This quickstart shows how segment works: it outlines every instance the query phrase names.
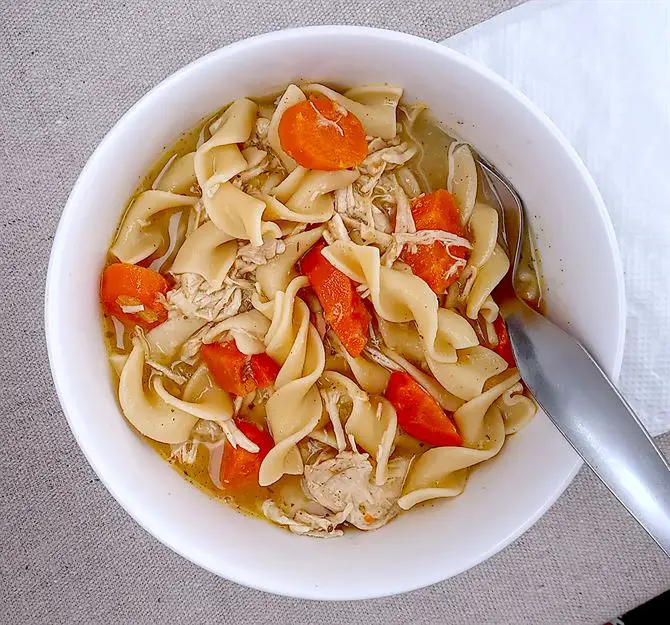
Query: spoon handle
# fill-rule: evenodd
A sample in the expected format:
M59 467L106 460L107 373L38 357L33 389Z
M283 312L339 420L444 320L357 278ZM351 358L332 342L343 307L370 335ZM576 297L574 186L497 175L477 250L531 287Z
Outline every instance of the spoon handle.
M547 319L524 306L514 306L504 314L521 377L551 420L594 472L666 553L670 557L670 467L632 409L582 345Z

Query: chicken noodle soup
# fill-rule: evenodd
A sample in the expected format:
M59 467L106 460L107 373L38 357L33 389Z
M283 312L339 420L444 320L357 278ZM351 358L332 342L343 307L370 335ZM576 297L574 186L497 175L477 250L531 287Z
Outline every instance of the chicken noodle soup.
M374 530L423 501L456 496L464 490L470 470L498 454L507 437L531 419L537 408L525 392L493 294L511 264L499 240L498 213L489 203L470 147L444 133L423 105L403 103L401 87L367 85L340 92L319 84L290 85L274 100L240 98L185 136L168 152L131 200L113 242L101 280L101 299L120 406L128 422L185 476L211 494L304 536L338 537L346 527ZM541 290L527 241L522 290L538 306Z

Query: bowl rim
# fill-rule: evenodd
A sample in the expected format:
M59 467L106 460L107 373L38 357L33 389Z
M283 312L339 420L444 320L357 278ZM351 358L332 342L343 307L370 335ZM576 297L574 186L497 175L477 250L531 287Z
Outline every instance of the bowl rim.
M64 250L64 233L76 217L75 211L81 187L114 135L120 132L127 121L151 106L156 96L176 84L195 67L260 44L335 33L383 39L420 46L459 63L503 89L538 119L558 142L570 159L586 186L597 209L609 245L618 292L618 311L617 343L612 365L603 368L614 381L618 381L623 359L626 329L626 302L623 266L613 225L601 194L580 156L550 118L525 95L505 79L480 63L445 45L421 37L391 30L359 26L335 25L289 28L257 35L223 46L196 59L168 76L148 91L119 118L105 135L88 159L71 190L58 223L49 257L44 302L44 327L50 368L58 399L71 431L81 451L105 487L124 510L145 530L163 544L189 561L214 574L251 588L290 597L321 600L325 598L305 588L288 588L279 579L270 584L239 573L235 567L226 567L224 571L214 569L187 552L181 545L171 541L161 529L150 522L126 502L106 476L98 463L93 450L88 447L68 404L61 382L63 370L55 361L56 340L54 327L56 312L54 299L50 294ZM453 573L450 577L455 576L483 562L503 549L528 530L554 503L572 481L582 465L582 460L575 455L575 461L560 485L548 494L543 504L504 539ZM380 597L418 589L446 580L441 573L427 573L406 584L403 590L391 590L388 594L368 593L363 589L356 595L335 593L326 600L354 600Z

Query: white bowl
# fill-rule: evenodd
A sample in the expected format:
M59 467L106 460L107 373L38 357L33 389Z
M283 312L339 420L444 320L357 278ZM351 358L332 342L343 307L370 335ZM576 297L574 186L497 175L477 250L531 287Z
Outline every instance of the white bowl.
M386 81L404 86L407 98L425 100L439 120L473 144L506 174L524 198L542 258L551 317L582 339L610 375L617 378L622 358L625 324L623 276L612 227L598 191L577 155L549 120L516 90L498 76L448 48L404 34L355 27L318 27L277 32L249 39L211 53L174 74L140 100L110 131L84 167L65 207L53 246L47 280L46 335L55 385L68 422L84 454L112 495L141 525L169 547L205 569L248 586L282 594L315 599L369 598L407 591L454 576L493 555L529 528L566 488L580 466L579 459L543 414L507 442L500 456L475 471L463 496L411 510L377 532L350 532L335 540L307 539L242 514L209 498L183 479L128 427L117 406L101 331L98 284L107 249L130 193L161 151L206 115L237 97L275 92L290 81L304 79L344 85Z

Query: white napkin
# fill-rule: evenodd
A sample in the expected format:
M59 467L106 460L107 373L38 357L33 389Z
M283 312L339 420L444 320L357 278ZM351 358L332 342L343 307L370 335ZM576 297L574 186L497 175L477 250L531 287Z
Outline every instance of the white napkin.
M626 283L628 311L626 348L619 386L654 436L670 429L670 1L620 1L592 0L579 2L529 2L443 42L484 64L510 81L542 108L571 141L593 176L603 196L615 228L623 260Z

